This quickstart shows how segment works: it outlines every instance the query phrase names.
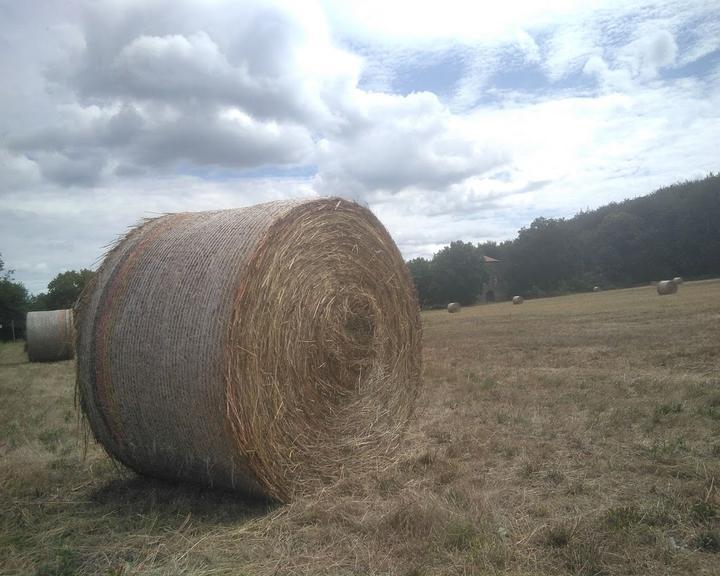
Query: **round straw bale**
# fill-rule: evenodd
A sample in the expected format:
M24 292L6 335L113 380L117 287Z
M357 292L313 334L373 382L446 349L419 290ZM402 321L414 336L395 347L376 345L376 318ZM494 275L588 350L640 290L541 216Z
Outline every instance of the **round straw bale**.
M664 295L675 294L678 288L676 283L672 280L666 280L660 281L657 285L657 293L660 295Z
M392 238L368 208L337 198L273 202L241 209L169 215L150 220L130 232L107 256L82 298L77 311L78 387L81 405L95 437L113 457L140 473L164 478L188 480L286 501L303 492L392 454L413 411L421 380L421 323L413 281Z
M523 297L518 295L517 295L512 298L512 303L515 305L522 304L524 301Z
M460 303L454 302L450 303L449 303L447 307L447 311L450 313L455 313L460 311L461 307Z
M684 281L682 277L678 276L674 278L673 277L673 282L678 285L682 284Z
M72 359L74 354L73 337L73 310L66 310L42 311L29 312L26 317L26 340L28 356L30 362L58 361Z
M602 290L603 289L599 286L594 286L593 291L594 292L601 292Z

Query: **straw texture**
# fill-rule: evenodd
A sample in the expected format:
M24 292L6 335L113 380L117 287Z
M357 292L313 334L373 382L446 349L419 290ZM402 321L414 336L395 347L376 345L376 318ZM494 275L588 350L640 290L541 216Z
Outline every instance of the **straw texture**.
M421 381L421 324L412 279L391 237L369 210L348 201L333 199L275 202L234 210L169 215L149 221L129 233L108 255L80 302L77 316L78 386L81 405L95 436L112 456L139 472L160 477L189 480L287 501L297 492L311 489L377 457L390 458L412 413Z
M447 311L450 313L455 313L460 311L461 309L461 305L456 302L452 302L454 303L449 303L447 307Z
M678 289L678 285L672 280L665 280L658 283L657 288L657 293L660 295L666 295L675 294Z
M26 319L26 331L27 351L30 362L58 361L72 359L74 354L73 339L73 310L55 310L53 311L44 311L28 312Z

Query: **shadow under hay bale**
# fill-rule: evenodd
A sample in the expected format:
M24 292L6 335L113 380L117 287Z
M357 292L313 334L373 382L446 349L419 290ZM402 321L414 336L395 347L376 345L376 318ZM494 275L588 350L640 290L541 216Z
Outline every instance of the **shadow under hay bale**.
M26 343L29 362L52 362L72 359L74 355L73 316L73 310L36 311L28 313L26 319Z
M460 311L461 307L460 303L454 302L448 304L447 309L448 313L456 313Z
M142 476L133 476L113 480L92 492L90 496L93 503L116 510L127 516L146 515L159 513L176 516L191 514L196 519L208 519L216 523L245 521L260 517L271 512L277 508L277 504L265 499L238 499L236 493L225 490L211 489L199 484L151 478Z
M523 304L524 300L522 296L517 295L512 298L512 303L515 305Z
M400 253L386 230L369 210L349 201L333 199L273 202L242 209L169 215L148 221L129 233L107 256L77 308L78 387L81 405L95 436L112 456L134 470L150 476L191 481L287 501L297 492L309 490L393 452L412 413L421 382L421 321L412 281Z
M675 294L678 290L678 285L672 280L666 280L660 281L657 285L657 293L660 295L666 295Z

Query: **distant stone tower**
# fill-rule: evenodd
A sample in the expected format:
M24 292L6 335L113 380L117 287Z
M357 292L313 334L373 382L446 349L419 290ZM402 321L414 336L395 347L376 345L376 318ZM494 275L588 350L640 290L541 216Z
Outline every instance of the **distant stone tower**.
M485 303L507 300L507 295L504 284L502 280L502 262L494 258L487 256L483 257L489 276L488 280L483 287L483 291L479 296L479 301Z

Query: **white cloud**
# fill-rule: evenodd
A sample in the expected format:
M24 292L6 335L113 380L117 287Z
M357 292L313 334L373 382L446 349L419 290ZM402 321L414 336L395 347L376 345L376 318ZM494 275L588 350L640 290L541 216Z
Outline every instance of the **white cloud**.
M154 217L171 212L196 211L232 208L268 201L295 197L314 196L315 192L305 179L261 180L253 179L225 182L209 182L199 178L186 176L139 178L127 182L98 187L91 192L75 198L59 185L44 185L32 194L21 193L4 193L2 201L7 208L3 211L3 225L0 229L0 243L3 259L8 267L15 269L17 278L25 282L29 290L35 293L45 290L48 281L63 270L93 267L111 244L144 218Z
M519 29L547 24L562 17L567 17L595 4L592 0L552 0L541 3L530 0L525 0L509 3L487 2L469 2L462 0L448 0L441 2L398 0L391 2L380 0L367 0L360 2L349 0L325 0L323 4L332 22L346 33L356 38L371 38L374 42L402 44L412 43L421 45L450 40L454 42L473 43L478 41L489 42L512 39Z
M450 186L503 162L503 152L488 149L464 123L464 119L454 115L431 93L415 93L407 96L379 94L364 94L358 103L363 113L358 128L348 137L341 140L327 140L321 143L319 162L319 191L347 190L360 199L371 199L377 195L400 192L409 187L430 191L435 194L443 192Z
M627 69L633 77L638 77L644 80L655 78L661 68L669 67L676 63L678 48L673 36L669 31L660 29L653 32L623 47L619 52L617 59L621 65Z

